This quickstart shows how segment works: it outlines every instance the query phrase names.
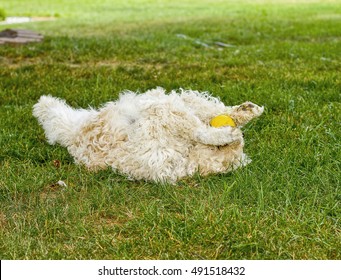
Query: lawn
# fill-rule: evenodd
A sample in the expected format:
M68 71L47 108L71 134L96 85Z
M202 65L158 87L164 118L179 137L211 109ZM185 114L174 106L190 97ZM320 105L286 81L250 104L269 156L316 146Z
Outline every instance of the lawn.
M45 35L44 42L20 46L0 45L0 259L341 259L340 165L341 155L341 5L340 1L297 0L265 1L177 0L173 1L65 0L48 1L38 0L12 0L0 2L7 16L55 17L53 21L33 22L0 27L31 29ZM141 92L160 85L168 90L182 88L209 91L230 106L249 100L265 107L265 114L245 127L246 152L254 161L246 167L231 173L205 177L195 176L171 185L133 181L108 169L94 173L74 164L64 147L47 145L43 131L32 115L32 106L43 93L64 98L75 107L98 106L117 97L120 91L127 89ZM57 185L61 179L67 186Z

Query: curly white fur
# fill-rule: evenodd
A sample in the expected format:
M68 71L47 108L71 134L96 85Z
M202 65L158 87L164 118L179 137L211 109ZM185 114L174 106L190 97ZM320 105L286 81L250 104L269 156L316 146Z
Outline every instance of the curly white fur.
M82 163L90 169L104 168L108 166L135 179L140 179L174 183L179 179L193 174L197 171L204 175L211 173L227 172L251 162L243 152L244 139L240 128L249 121L263 112L263 108L249 102L233 107L225 106L222 102L208 94L189 90L173 91L167 95L163 88L157 88L142 94L137 94L129 91L122 93L116 102L110 102L98 110L90 109L73 109L62 100L49 96L41 96L38 103L34 105L33 114L45 130L45 134L50 144L58 143L67 148L77 163ZM214 116L226 113L230 115L236 123L237 127L228 126L219 128L210 127L209 122Z

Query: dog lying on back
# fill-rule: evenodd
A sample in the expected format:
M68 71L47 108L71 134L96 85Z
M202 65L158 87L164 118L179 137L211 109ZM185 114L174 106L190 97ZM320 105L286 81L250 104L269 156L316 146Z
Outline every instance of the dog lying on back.
M238 106L226 106L216 98L208 94L190 90L171 91L168 95L162 87L147 91L143 94L137 94L129 91L122 93L117 101L108 103L98 110L91 109L73 109L62 100L49 96L41 96L38 102L34 106L33 113L45 131L46 138L50 144L58 143L67 148L77 163L82 163L91 170L110 167L134 179L141 179L149 181L174 183L181 178L193 175L196 171L203 175L228 172L247 164L251 161L243 152L244 141L241 127L254 118L262 114L263 108L249 102L244 103ZM237 127L227 126L217 128L210 126L210 120L220 114L228 114L234 121Z

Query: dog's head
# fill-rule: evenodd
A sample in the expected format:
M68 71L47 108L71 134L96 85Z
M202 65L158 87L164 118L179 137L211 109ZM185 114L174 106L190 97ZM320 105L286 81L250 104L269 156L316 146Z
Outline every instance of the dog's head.
M260 116L263 112L264 111L264 107L259 106L251 102L246 102L238 106L234 106L230 115L233 119L238 127L240 127L244 125L253 119Z

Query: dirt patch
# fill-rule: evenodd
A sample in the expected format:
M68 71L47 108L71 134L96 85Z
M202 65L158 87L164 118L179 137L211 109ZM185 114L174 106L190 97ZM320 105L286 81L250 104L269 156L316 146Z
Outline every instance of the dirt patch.
M5 214L0 212L0 227L3 228L7 225L7 219Z
M36 32L30 30L18 29L5 29L0 32L0 44L24 44L34 42L38 42L42 41L44 37L40 34Z

